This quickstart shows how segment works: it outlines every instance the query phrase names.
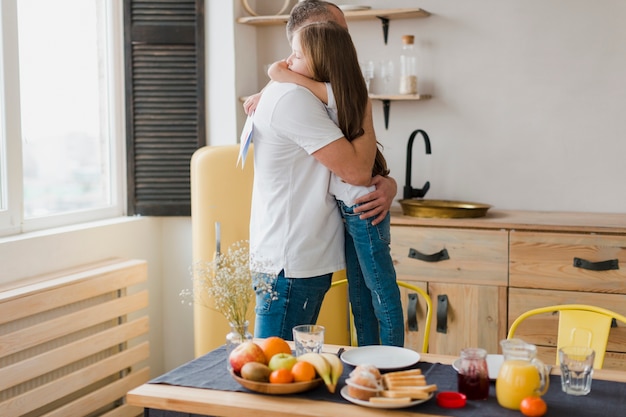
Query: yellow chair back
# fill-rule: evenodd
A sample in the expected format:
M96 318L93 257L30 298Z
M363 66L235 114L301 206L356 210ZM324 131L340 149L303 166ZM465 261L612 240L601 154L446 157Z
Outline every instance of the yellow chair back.
M559 365L558 349L564 346L588 346L595 350L594 368L601 369L603 365L610 329L614 319L626 323L626 317L620 314L604 308L579 304L568 304L543 307L527 311L519 316L510 327L507 338L513 338L518 327L526 318L540 314L559 312L559 323L557 341L557 351L555 364Z

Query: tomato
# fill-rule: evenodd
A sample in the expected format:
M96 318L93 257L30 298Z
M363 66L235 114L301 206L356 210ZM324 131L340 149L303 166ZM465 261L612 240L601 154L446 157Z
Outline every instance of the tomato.
M547 411L547 405L545 401L539 397L527 397L522 400L520 406L520 410L524 416L531 417L540 417L544 415Z

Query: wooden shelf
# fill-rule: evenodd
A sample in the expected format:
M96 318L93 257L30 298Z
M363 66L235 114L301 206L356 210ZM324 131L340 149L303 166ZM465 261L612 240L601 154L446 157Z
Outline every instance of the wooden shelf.
M374 9L355 11L345 11L344 13L347 21L368 20L372 20L377 18L390 20L397 19L421 18L430 16L430 13L420 8L403 8L401 9ZM237 23L260 26L279 25L287 23L289 15L275 15L273 16L251 16L238 18Z
M369 94L370 99L374 100L405 101L412 101L423 100L432 98L432 95L416 94L411 94L399 95L401 94L393 95L389 95Z
M389 114L391 101L412 101L425 100L433 97L430 95L419 94L397 95L380 95L370 94L369 97L373 100L378 100L382 101L383 107L385 127L388 130Z

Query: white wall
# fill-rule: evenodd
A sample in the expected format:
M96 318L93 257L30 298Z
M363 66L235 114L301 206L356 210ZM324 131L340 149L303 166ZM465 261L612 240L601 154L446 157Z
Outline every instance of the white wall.
M434 154L426 157L422 143L415 142L412 185L420 187L427 179L432 183L428 198L458 199L488 203L500 209L618 212L626 212L626 194L620 191L626 176L626 165L622 161L626 151L626 142L621 137L626 129L626 119L622 116L626 98L626 44L620 40L626 39L626 3L619 0L603 0L593 3L583 0L496 0L452 1L430 0L342 1L336 3L370 5L375 8L420 7L434 14L430 18L391 20L388 45L384 44L378 20L348 22L361 59L398 58L402 34L415 34L420 63L420 92L434 95L431 100L420 102L392 102L389 131L384 128L381 103L374 102L376 131L399 187L399 196L404 182L407 138L414 129L424 129L430 137ZM241 96L253 93L265 85L262 66L289 53L283 26L252 28L246 25L235 25L237 81L234 94ZM231 136L235 141L245 117L238 105L238 128ZM251 56L257 56L257 68L248 65ZM218 25L225 17L221 16L208 24ZM211 53L208 58L214 68L216 56ZM380 88L375 79L372 92ZM223 112L209 117L223 118ZM231 0L237 9L239 1Z

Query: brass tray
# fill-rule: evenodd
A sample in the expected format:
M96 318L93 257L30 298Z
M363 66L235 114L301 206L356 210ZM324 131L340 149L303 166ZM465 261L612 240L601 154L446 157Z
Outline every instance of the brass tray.
M240 384L249 390L261 393L268 394L280 395L298 393L310 390L319 386L322 382L322 378L317 378L311 381L303 382L296 382L280 384L278 383L267 383L248 380L242 378L230 370L231 376Z
M432 218L476 218L485 216L491 205L470 202L447 200L411 199L404 199L399 201L402 207L403 214L411 217Z

